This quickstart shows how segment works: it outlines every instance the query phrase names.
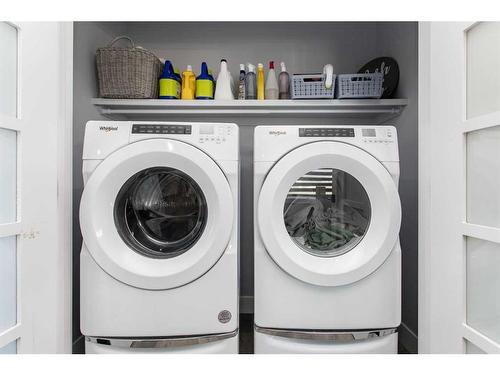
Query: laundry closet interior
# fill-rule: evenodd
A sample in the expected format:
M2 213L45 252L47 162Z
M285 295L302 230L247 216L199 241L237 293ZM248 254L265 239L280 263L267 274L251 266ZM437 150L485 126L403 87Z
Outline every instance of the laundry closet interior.
M84 339L80 330L80 254L82 243L79 219L79 205L83 190L82 159L85 125L92 120L162 121L235 123L239 126L240 168L240 258L239 263L240 313L239 336L241 353L253 353L254 269L254 126L270 125L274 127L315 125L376 126L393 125L397 131L400 165L399 188L402 215L400 234L402 257L402 323L399 329L399 352L416 354L418 331L418 134L418 23L412 22L74 22L73 147L73 352L81 354L84 350ZM321 72L325 64L333 64L334 74L355 73L365 64L376 57L387 56L394 58L399 63L400 77L397 89L392 99L332 101L290 101L280 104L254 101L250 104L234 102L231 106L214 103L188 106L178 101L170 101L163 106L120 99L99 99L98 94L95 55L97 48L105 46L116 37L122 35L129 36L138 45L152 52L161 59L171 60L181 71L189 64L198 76L201 64L205 60L217 75L220 59L225 58L236 83L241 63L263 63L265 67L271 59L278 65L283 60L290 74ZM362 299L352 308L365 310L370 308Z

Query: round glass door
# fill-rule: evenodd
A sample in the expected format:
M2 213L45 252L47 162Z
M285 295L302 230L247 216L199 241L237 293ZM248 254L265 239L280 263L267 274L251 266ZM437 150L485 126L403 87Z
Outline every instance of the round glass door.
M342 255L350 251L362 240L369 226L371 214L371 205L367 194L360 182L348 173L338 169L328 168L321 168L307 173L296 181L288 192L284 203L283 214L286 229L289 235L300 248L310 254L323 257L333 257Z
M207 219L207 203L204 195L198 184L186 174L174 168L162 167L156 167L143 170L130 177L120 190L115 201L114 216L115 224L121 237L129 247L143 255L154 258L170 258L180 255L192 247L200 237L205 227Z

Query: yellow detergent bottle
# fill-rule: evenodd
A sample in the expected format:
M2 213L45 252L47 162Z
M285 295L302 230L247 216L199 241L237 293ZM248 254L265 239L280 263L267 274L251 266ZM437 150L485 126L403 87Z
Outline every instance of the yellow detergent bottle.
M182 74L182 84L181 99L186 100L190 100L195 98L196 78L195 74L193 73L192 66L188 64L186 69Z
M257 76L257 99L260 100L264 100L265 98L265 84L264 71L264 67L262 63L258 63Z

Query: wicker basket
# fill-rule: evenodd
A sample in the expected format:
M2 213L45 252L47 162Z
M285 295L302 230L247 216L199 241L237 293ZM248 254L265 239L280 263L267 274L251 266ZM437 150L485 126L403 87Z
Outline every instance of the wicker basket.
M158 57L152 53L140 47L136 47L132 39L126 36L119 36L112 41L107 47L98 48L96 52L96 62L98 78L99 95L103 98L130 99L145 99L158 98L158 84L162 68L162 64ZM121 39L127 39L131 44L132 48L113 47L113 44Z

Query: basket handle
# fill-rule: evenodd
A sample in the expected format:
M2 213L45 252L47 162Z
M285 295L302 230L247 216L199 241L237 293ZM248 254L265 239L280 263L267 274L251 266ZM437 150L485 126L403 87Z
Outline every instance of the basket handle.
M121 35L114 38L108 45L108 47L109 47L113 46L116 42L122 39L127 39L131 44L133 49L134 47L135 49L135 44L131 38L125 35Z

